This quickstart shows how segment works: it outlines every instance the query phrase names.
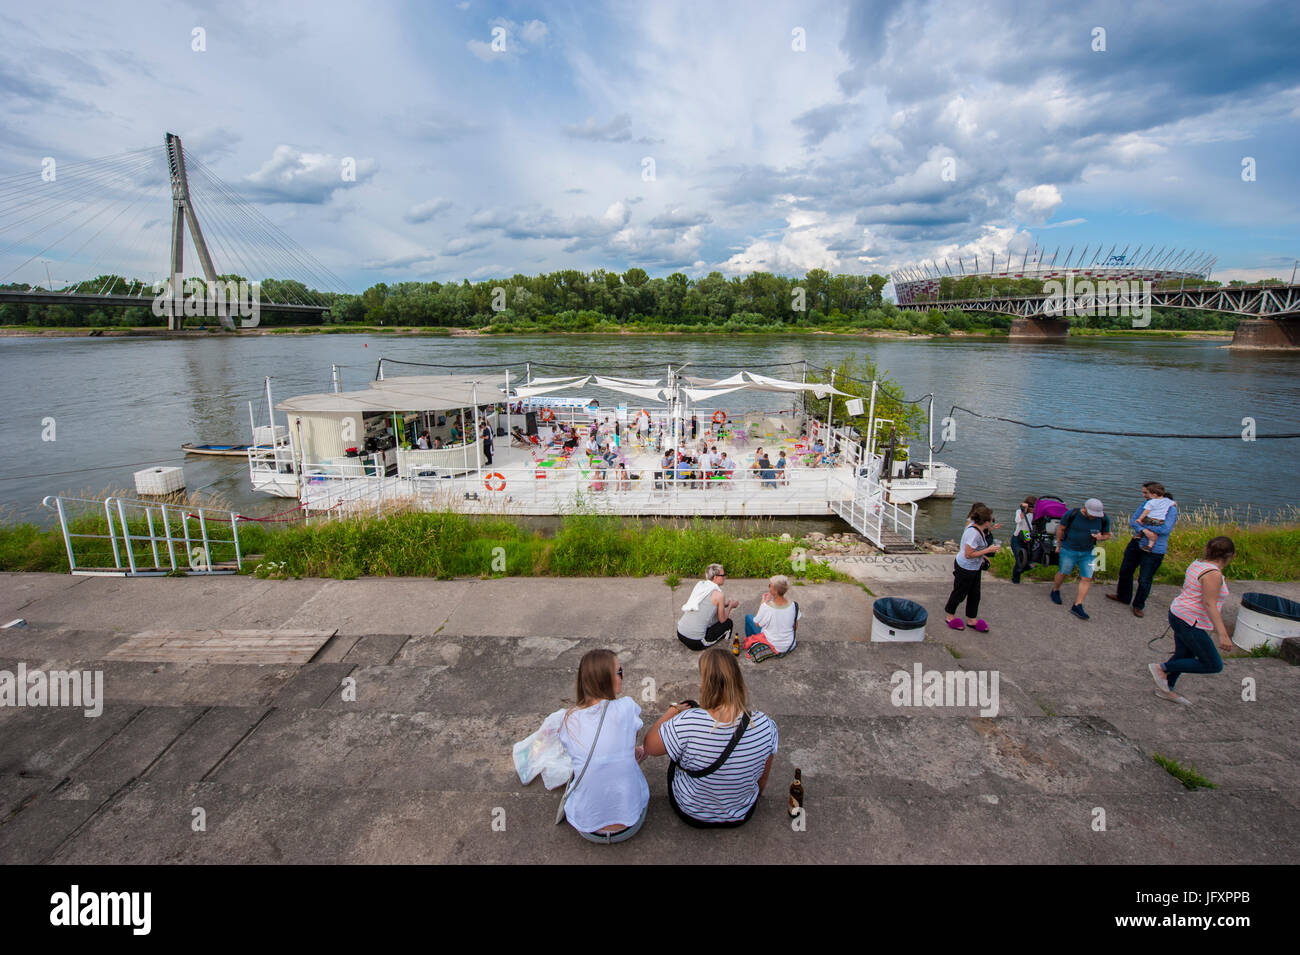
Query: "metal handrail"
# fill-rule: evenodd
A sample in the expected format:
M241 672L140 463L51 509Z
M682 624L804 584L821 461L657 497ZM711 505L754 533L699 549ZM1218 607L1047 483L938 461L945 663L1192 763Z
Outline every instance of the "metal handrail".
M87 499L51 494L43 499L42 505L57 512L71 573L114 572L130 576L155 576L182 570L187 575L207 575L231 573L242 569L242 551L238 531L239 521L246 520L234 511L195 505L155 502L112 496L102 499ZM77 561L74 538L108 540L112 548L114 568L80 566ZM75 531L70 528L69 504L103 508L108 534L95 534ZM234 569L213 567L212 546L233 545L236 565ZM148 546L154 560L151 568L141 570L136 561L135 547ZM231 533L229 539L209 532L208 520L230 523ZM127 509L144 512L135 516L144 520L146 533L133 533ZM184 545L185 564L177 564L176 544ZM164 565L159 544L165 545L168 562ZM191 521L198 521L197 536L192 535ZM161 519L162 532L157 531L156 517ZM121 543L126 551L124 567ZM178 522L174 533L173 520Z

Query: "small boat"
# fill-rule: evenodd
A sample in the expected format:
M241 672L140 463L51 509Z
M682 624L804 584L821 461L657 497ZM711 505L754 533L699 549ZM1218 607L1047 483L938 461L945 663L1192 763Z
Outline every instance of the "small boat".
M187 443L182 446L182 450L188 454L195 454L223 456L247 457L250 445L244 444L201 444Z

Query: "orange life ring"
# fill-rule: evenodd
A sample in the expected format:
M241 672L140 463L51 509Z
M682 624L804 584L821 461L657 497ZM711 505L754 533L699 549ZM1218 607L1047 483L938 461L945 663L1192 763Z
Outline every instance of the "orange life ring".
M554 420L554 412L548 407L544 407L540 413L539 418L544 422L549 422Z
M637 414L637 418L644 416L648 421L652 420L651 416L647 410L641 409Z
M725 411L718 409L712 414L712 421L717 424L721 424L726 422L727 418Z
M484 483L487 490L492 491L500 491L505 489L506 485L506 478L499 472L493 472L485 478ZM494 481L498 483L494 487Z

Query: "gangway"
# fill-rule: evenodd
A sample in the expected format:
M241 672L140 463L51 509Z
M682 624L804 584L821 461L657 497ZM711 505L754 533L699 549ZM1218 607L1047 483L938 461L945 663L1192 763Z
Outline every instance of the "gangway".
M199 576L234 574L243 569L237 522L245 519L233 511L195 505L144 501L118 497L91 499L49 495L42 500L43 505L57 512L72 575L102 575L131 577L180 575ZM82 544L82 563L76 555L77 541L108 541L108 547ZM221 526L229 526L229 537L216 532ZM111 552L112 567L107 564Z
M890 501L884 488L869 474L859 474L856 479L852 496L834 497L828 500L829 508L864 537L884 552L892 554L921 552L915 541L916 502L903 505Z

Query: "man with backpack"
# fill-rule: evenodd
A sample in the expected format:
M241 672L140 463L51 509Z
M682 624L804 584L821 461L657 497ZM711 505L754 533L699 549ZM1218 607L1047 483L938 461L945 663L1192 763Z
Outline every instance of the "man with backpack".
M1076 598L1070 612L1081 619L1090 619L1082 605L1090 586L1094 568L1094 549L1100 542L1110 538L1109 521L1104 514L1102 502L1094 498L1086 501L1083 507L1067 512L1060 521L1056 533L1056 549L1059 554L1059 567L1054 579L1051 598L1055 604L1062 604L1060 589L1062 583L1077 567L1080 577Z

